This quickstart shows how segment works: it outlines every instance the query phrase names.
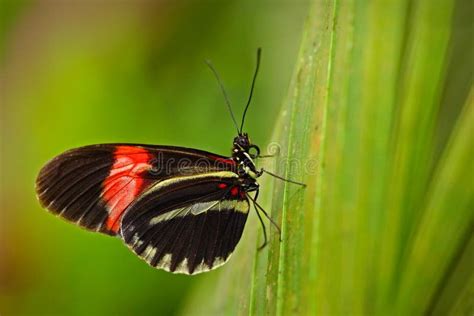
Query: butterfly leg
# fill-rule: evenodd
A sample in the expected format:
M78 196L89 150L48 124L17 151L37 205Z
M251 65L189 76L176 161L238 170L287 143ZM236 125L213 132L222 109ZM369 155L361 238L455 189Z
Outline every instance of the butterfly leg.
M264 238L264 240L263 244L258 247L258 249L259 251L263 249L267 244L268 242L267 238L266 227L259 212L254 203L254 207L256 211L257 215L262 226Z
M277 224L268 214L263 208L263 207L259 205L256 201L257 200L253 198L248 195L247 195L252 201L254 203L254 207L263 213L265 216L277 230L279 235L279 239L280 243L282 241L281 234L281 230L279 226ZM260 219L260 216L258 212L257 211L257 216L258 214ZM256 196L258 196L257 194Z
M258 248L259 251L263 249L267 244L268 242L267 238L266 227L260 214L259 211L256 206L255 201L257 200L259 192L259 190L257 190L254 197L254 203L253 205L260 222L263 230L264 240L263 244L260 246Z
M306 187L306 184L288 179L284 178L266 170L263 168L262 168L259 173L259 175L266 173L273 177L286 182L291 183L302 186L302 187Z

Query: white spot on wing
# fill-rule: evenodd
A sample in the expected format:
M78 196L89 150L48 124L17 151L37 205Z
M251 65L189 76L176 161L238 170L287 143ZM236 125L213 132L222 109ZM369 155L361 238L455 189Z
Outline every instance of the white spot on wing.
M133 248L141 246L143 243L143 241L139 239L138 234L139 233L135 233L132 238L132 242L133 242L132 246Z
M216 257L212 264L212 267L211 267L204 262L204 260L196 266L192 274L197 274L205 272L216 269L224 264L229 260L230 256L230 255L225 259L220 257Z
M213 263L213 268L218 267L222 265L227 261L225 260L224 259L220 257L216 257Z
M196 215L203 213L207 211L212 208L220 202L218 201L210 201L208 202L198 203L191 205L190 210L191 214Z
M189 206L184 208L180 208L164 213L152 218L149 222L150 225L154 225L159 223L163 221L167 221L172 219L173 218L178 217L182 217L186 216L189 212L186 210L189 210Z
M180 273L189 274L188 262L187 258L184 258L184 259L177 267L174 272L176 273Z
M236 211L243 213L248 213L249 207L248 203L246 200L240 201L242 200L223 200L219 202L218 208L214 208L211 210L220 211L223 209L233 209Z
M196 274L208 271L210 270L210 267L204 263L204 260L196 266L193 272L193 274Z
M167 271L171 271L169 269L171 264L172 256L171 254L165 254L162 258L156 265L156 266L154 267L163 269Z
M145 250L143 257L147 262L151 262L151 261L154 257L157 251L156 247L150 246L152 245L148 245Z

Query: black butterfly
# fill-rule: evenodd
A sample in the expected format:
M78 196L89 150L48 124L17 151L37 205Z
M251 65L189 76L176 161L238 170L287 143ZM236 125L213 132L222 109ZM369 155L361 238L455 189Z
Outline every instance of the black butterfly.
M36 190L38 198L43 207L56 214L87 229L121 237L132 251L152 266L176 273L195 274L217 268L226 262L240 240L249 211L251 201L263 226L260 210L271 220L257 201L259 189L257 179L265 172L276 177L281 178L262 169L257 169L253 160L261 156L259 147L251 143L247 134L242 132L246 113L250 104L259 67L261 49L257 53L257 63L247 104L239 128L237 124L224 89L214 68L207 62L219 82L238 133L234 140L231 158L199 150L179 147L131 144L104 144L87 146L67 151L49 161L41 170L36 182ZM249 192L256 192L253 198ZM264 228L265 243L267 238Z

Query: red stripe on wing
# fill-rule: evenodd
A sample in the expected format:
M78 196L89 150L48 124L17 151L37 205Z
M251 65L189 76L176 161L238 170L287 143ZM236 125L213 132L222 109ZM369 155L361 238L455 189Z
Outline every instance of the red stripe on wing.
M209 155L209 157L219 163L220 163L231 166L236 166L236 162L231 158L225 158L214 155Z
M106 203L109 215L105 224L106 228L113 232L118 232L120 223L120 219L126 209L144 190L149 183L142 175L152 168L151 160L155 157L146 150L140 147L130 146L118 146L114 152L114 162L108 176L104 181L103 186L103 198Z

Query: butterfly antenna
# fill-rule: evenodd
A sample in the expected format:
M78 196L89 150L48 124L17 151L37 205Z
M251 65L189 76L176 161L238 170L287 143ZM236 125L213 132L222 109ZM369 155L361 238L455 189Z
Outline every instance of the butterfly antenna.
M227 105L232 119L237 131L240 135L239 129L234 114L232 110L231 104L226 91L222 82L216 70L212 64L210 60L205 60L206 63L213 73L216 79L223 94L225 101Z
M257 52L257 58L256 67L253 78L252 82L249 96L245 109L243 113L240 129L239 134L241 134L243 130L244 123L247 111L251 102L255 85L256 80L259 69L260 64L261 54L262 49L258 47Z

